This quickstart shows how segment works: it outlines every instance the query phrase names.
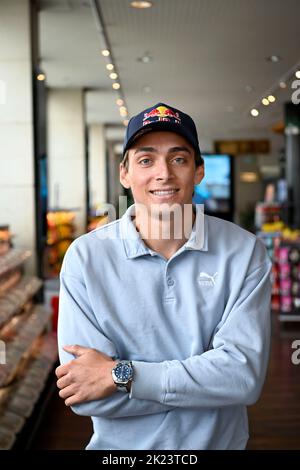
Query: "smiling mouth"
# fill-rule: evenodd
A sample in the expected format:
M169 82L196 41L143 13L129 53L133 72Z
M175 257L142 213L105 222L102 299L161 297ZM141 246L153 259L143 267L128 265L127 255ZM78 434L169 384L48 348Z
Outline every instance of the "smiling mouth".
M169 189L167 190L155 190L149 191L153 194L157 196L165 196L172 195L179 191L179 189Z

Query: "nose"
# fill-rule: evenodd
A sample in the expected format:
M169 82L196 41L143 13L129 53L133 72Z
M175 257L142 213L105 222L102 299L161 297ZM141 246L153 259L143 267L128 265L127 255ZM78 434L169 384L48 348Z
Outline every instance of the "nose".
M162 161L157 165L156 180L159 181L164 180L168 180L173 176L172 174L172 170L171 168L166 161Z

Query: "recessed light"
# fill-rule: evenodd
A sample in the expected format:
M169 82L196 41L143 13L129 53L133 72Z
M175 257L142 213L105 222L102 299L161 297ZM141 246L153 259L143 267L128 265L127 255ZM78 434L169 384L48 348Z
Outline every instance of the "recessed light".
M136 0L138 1L131 1L130 5L134 8L141 9L149 8L152 7L152 2L150 1L140 1Z
M108 49L104 49L100 52L102 52L102 55L106 57L110 55L110 51Z
M276 99L274 95L269 95L268 97L268 101L271 103L275 102Z
M124 102L125 101L119 98L116 100L117 105L119 106L123 106Z
M128 125L129 121L130 120L127 119L123 120L123 123L126 128Z
M253 108L250 112L253 117L257 117L259 115L259 111L257 109Z
M142 56L137 58L137 61L144 63L148 63L152 61L153 61L153 60L152 56L148 53L147 52Z
M115 79L119 78L118 77L117 73L113 72L111 73L110 73L109 77L114 80Z
M110 63L106 65L107 70L113 70L114 69L114 65Z
M273 63L276 63L282 60L281 57L275 54L273 55L272 55L268 57L266 57L266 60Z
M120 88L120 84L116 82L112 84L113 89L118 90Z
M270 103L268 99L267 98L263 98L262 100L262 104L266 106L268 106Z
M279 84L280 88L284 89L288 86L287 85L284 81L280 81Z
M300 79L300 70L297 70L295 73L296 78Z
M43 81L47 78L46 77L45 74L41 73L39 74L38 74L36 78L38 79L36 80Z

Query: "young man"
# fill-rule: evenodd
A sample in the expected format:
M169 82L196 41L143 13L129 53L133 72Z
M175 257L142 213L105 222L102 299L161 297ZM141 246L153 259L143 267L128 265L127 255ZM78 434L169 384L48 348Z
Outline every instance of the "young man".
M231 223L204 215L199 206L192 206L193 187L203 179L204 171L195 124L188 115L160 102L132 118L128 125L119 178L124 187L131 188L135 203L121 218L77 239L70 247L65 257L62 270L58 337L61 365L57 370L59 394L76 414L92 416L94 433L87 449L244 449L248 440L247 406L254 403L259 397L264 380L268 360L270 336L270 263L263 245L255 236Z

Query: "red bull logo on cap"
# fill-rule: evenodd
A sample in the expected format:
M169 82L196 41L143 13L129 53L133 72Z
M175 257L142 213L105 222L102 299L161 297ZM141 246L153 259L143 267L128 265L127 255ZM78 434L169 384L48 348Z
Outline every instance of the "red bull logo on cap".
M179 124L181 123L181 119L178 112L175 112L169 108L168 108L164 106L157 106L159 107L153 109L149 112L148 113L144 113L143 124L144 125L146 125L156 121L165 121L174 122Z

